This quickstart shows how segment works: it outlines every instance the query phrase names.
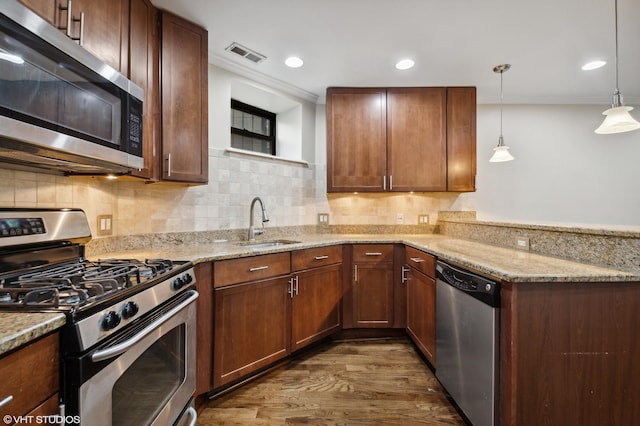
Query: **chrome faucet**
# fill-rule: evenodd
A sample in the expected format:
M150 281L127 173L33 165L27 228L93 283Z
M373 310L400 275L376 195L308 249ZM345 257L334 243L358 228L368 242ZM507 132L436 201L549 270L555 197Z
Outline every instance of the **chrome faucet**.
M254 229L254 206L257 201L260 203L262 212L262 222L264 228L264 223L269 221L268 214L263 202L259 197L255 197L252 201L250 207L250 224L248 234L248 241L255 241L255 235L259 235L263 233L265 229L257 229L259 230Z

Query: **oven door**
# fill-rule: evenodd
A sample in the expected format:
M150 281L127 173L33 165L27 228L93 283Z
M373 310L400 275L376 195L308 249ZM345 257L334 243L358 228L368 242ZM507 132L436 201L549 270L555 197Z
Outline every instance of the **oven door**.
M195 390L195 338L196 300L198 293L194 290L189 290L139 324L119 338L84 355L80 365L93 364L94 372L80 385L78 397L79 416L81 424L94 426L129 425L172 425L182 418L191 417L195 425L194 410L188 407ZM93 368L80 368L77 373L89 372ZM96 373L95 366L100 366Z

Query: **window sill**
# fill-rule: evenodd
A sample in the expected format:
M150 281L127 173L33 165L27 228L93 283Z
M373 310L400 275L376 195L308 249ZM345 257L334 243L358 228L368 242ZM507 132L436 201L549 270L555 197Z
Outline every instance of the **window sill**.
M307 161L299 160L295 160L282 157L255 152L230 147L225 149L226 153L243 155L253 157L290 163L302 165L308 168L309 164Z

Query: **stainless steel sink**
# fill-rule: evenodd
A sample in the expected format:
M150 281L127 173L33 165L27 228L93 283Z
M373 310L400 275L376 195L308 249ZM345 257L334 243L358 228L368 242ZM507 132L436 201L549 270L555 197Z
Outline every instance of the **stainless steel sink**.
M238 244L245 247L258 249L261 248L266 248L275 247L292 244L300 243L301 241L281 239L276 240L263 241L247 242L243 242Z

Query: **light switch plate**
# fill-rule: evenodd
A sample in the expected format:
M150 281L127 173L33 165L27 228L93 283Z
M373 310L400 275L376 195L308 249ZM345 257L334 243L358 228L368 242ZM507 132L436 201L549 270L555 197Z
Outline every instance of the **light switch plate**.
M418 217L418 224L423 225L429 224L429 215L427 214L419 214Z
M318 216L318 224L323 225L328 225L329 223L329 214L327 213L319 213Z

